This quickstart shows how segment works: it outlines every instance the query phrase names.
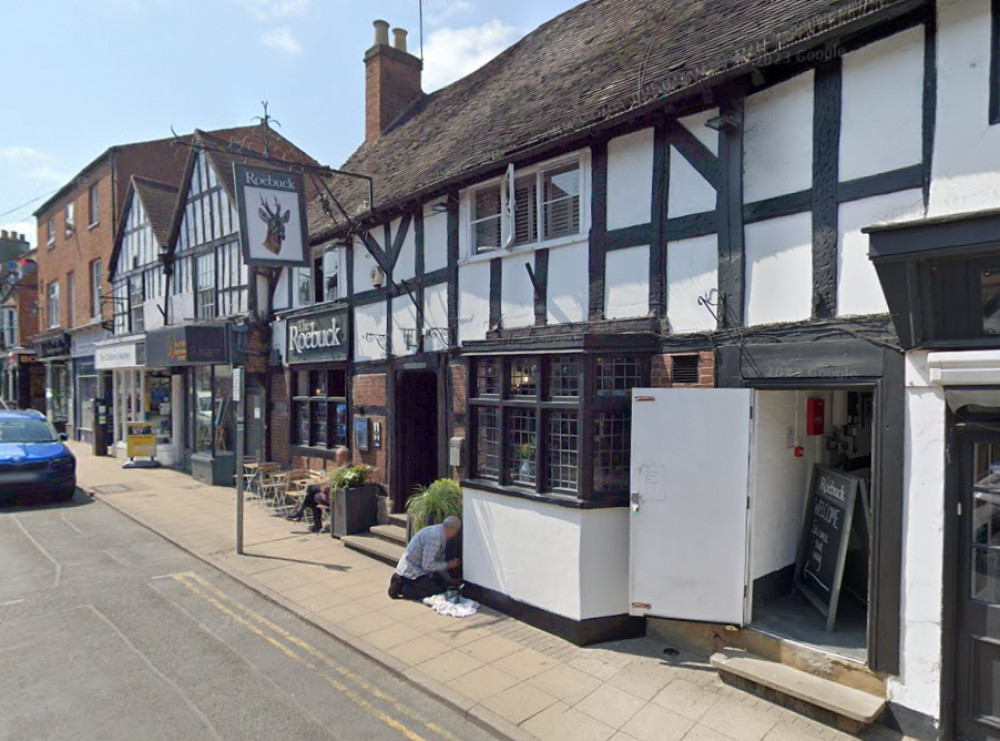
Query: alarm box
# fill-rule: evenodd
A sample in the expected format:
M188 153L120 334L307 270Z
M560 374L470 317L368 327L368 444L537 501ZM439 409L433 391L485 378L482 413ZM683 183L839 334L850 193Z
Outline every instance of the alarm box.
M818 398L809 398L807 401L807 409L806 432L808 436L817 436L825 434L825 400Z

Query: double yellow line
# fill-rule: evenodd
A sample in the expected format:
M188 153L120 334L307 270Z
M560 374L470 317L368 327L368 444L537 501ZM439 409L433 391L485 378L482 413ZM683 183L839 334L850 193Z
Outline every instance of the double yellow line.
M403 723L373 705L361 692L391 707L396 715L407 718L422 726L439 738L449 741L462 741L444 729L419 715L382 690L348 669L335 663L329 657L306 642L248 607L193 572L171 575L174 580L243 627L271 645L292 660L316 672L335 689L367 713L412 741L428 741Z

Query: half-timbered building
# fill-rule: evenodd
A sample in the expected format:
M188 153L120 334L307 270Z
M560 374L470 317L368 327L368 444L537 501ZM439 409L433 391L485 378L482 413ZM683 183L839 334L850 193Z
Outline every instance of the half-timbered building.
M344 442L379 469L392 507L401 509L413 487L439 476L457 476L464 489L464 578L477 597L581 643L650 630L744 648L886 700L886 721L921 737L993 738L1000 729L1000 654L995 439L997 367L996 213L1000 64L996 2L780 0L766 4L591 0L548 22L476 72L430 96L419 90L420 63L381 21L366 57L366 141L343 167L374 182L334 175L310 212L315 265L280 278L274 338L287 370L273 376L272 455L319 459ZM350 325L351 349L334 359L301 351L287 338L336 315Z
M158 461L188 472L209 483L232 485L235 468L235 413L232 400L232 367L239 364L247 369L248 432L245 451L252 456L260 455L264 434L264 388L267 369L268 317L272 281L244 264L234 195L233 164L261 161L311 163L311 158L278 134L262 125L210 132L196 131L190 138L178 139L176 146L184 151L187 162L174 183L163 183L140 177L132 178L110 261L109 278L112 288L114 338L98 344L97 368L114 373L113 411L116 451L125 457L129 421L151 424L158 440Z

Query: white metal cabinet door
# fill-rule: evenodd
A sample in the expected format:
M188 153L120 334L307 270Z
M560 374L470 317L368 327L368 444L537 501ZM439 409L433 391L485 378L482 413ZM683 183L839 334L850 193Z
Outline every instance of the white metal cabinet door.
M631 450L630 587L630 614L743 625L751 410L751 389L637 389L633 391Z

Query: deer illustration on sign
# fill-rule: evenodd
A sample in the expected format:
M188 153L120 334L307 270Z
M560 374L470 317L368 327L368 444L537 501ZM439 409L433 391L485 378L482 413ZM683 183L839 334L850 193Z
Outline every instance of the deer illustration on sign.
M275 196L274 201L274 210L270 208L265 199L261 196L261 206L258 211L260 219L267 224L267 235L263 243L264 248L276 255L280 254L286 234L285 226L290 220L290 210L281 211L281 205Z

